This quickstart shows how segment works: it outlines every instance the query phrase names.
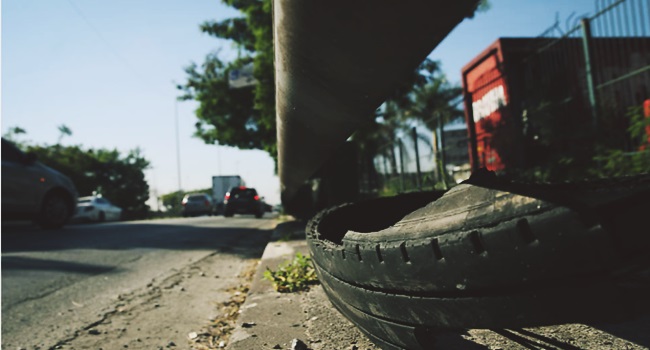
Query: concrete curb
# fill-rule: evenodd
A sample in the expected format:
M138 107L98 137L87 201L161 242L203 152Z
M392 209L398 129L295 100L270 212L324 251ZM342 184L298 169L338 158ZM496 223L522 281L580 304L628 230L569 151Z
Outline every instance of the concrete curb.
M237 327L233 332L227 349L234 350L267 349L285 349L290 348L292 339L305 339L305 330L301 323L305 317L300 303L301 295L297 293L279 293L274 290L270 282L262 279L264 271L268 268L273 269L283 262L292 258L299 252L305 254L309 251L304 237L305 223L293 221L278 224L271 237L270 241L265 250L253 279L249 294L244 304L242 305Z
M232 333L227 349L232 350L273 349L350 350L377 349L358 329L338 312L329 301L320 285L313 286L309 291L297 293L280 293L275 291L269 281L262 280L263 274L267 267L273 269L287 260L293 259L296 253L308 254L308 249L304 234L306 222L291 221L278 224L264 252L254 277L248 297L242 306L236 329ZM302 341L302 346L291 346L294 339Z

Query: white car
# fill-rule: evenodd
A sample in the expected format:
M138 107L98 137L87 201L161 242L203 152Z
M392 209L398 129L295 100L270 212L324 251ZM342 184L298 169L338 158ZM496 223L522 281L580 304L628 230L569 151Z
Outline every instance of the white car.
M100 196L79 197L75 214L72 220L83 221L95 221L99 222L110 221L117 221L121 219L122 209L114 205L106 199Z

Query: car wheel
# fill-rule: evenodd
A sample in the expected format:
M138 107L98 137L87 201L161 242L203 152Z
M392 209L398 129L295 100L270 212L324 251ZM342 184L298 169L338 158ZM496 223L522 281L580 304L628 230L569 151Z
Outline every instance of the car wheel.
M341 206L321 212L310 221L307 230L308 243L317 272L330 299L337 308L364 331L397 348L420 349L430 330L470 328L507 328L545 325L569 322L603 320L633 313L648 288L634 284L635 275L649 266L650 235L645 233L645 218L650 209L650 175L618 180L559 185L521 185L504 182L476 180L456 187L443 195L419 193Z
M63 227L69 218L71 211L67 198L61 194L55 193L46 196L43 202L40 214L36 221L42 227L48 229L57 229Z
M105 213L103 212L99 212L98 217L98 221L101 222L105 222L106 220Z
M256 214L255 212L255 217L258 218L262 218L264 214L263 212L257 212Z
M224 217L233 217L234 214L232 213L234 212L226 211L224 213Z

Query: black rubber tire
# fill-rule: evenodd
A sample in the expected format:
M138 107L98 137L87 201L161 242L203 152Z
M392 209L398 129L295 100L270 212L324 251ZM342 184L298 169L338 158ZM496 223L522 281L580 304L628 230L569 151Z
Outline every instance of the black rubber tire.
M98 220L101 224L102 223L106 221L105 213L104 212L100 212L98 216Z
M647 231L647 216L650 210L650 175L631 178L578 184L521 186L504 182L492 182L493 188L471 184L461 185L444 194L414 194L341 206L321 212L310 221L307 228L308 245L320 279L327 294L338 309L363 330L393 348L418 349L414 331L425 335L430 329L489 328L506 328L614 319L648 309L643 297L650 290L647 285L628 284L635 271L649 268L647 253L650 248L650 236ZM427 205L421 203L428 195L434 201Z
M44 198L41 211L36 219L36 223L40 225L42 228L49 229L58 229L63 227L69 219L72 213L69 201L64 195L57 193L51 193Z
M255 212L255 217L258 218L258 219L263 217L264 213L265 212L257 212L256 214Z
M232 217L235 215L231 212L229 211L225 211L227 212L224 212L224 217Z
M311 220L307 228L308 241L313 258L326 271L344 281L352 281L362 286L396 291L450 293L466 290L486 291L528 284L544 283L568 276L603 274L618 268L636 255L643 254L650 248L650 237L644 229L650 208L650 177L632 186L621 185L621 190L631 194L625 203L619 203L613 208L606 203L597 208L578 210L539 199L468 184L457 186L438 200L409 214L409 204L421 200L419 194L383 199L383 210L401 211L408 215L398 222L373 232L375 223L370 223L371 228L364 227L364 222L384 220L389 213L375 210L378 205L368 202L355 205L345 205L321 212Z

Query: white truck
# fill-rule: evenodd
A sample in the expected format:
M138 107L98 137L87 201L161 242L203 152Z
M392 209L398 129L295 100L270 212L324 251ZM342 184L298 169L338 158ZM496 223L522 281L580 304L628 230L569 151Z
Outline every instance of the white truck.
M231 188L241 186L245 186L244 180L238 175L232 175L228 176L212 176L212 195L215 205L215 209L218 215L223 214L224 204L223 202L225 195Z

